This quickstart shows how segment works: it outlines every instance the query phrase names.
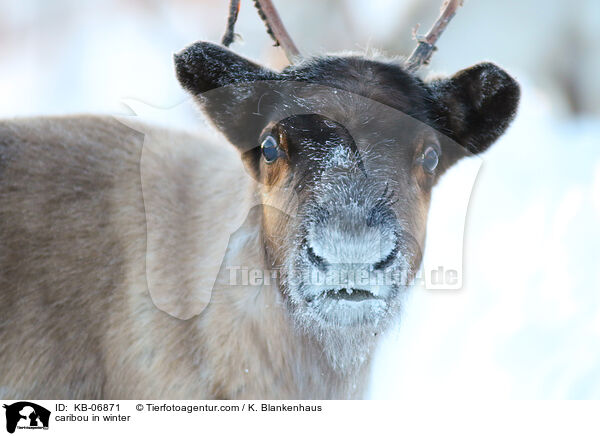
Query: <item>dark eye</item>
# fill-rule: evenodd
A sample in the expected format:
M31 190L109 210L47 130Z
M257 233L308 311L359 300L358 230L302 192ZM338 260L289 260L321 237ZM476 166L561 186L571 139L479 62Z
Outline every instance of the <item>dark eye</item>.
M421 164L426 171L431 174L434 172L439 162L439 154L437 150L432 146L428 146L425 150L420 158Z
M275 161L279 157L280 153L278 144L276 140L273 136L269 135L264 138L261 144L261 149L266 163L271 163Z

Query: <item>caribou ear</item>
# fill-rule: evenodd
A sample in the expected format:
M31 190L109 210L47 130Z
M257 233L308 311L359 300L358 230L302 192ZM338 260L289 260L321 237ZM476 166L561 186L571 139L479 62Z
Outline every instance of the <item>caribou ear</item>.
M514 117L516 112L520 96L520 91L518 83L498 66L490 63L482 63L460 71L450 78L433 81L429 85L434 98L434 116L441 131L463 146L470 152L476 154L486 150L506 129Z
M196 95L224 86L240 83L274 79L275 73L236 54L221 46L207 42L196 42L174 55L174 60L177 77L182 87L192 94Z
M268 99L270 81L278 79L278 74L246 59L221 46L206 42L197 42L186 48L174 56L177 77L183 88L189 92L216 127L225 135L227 139L241 151L256 155L252 150L257 147L260 133L268 122L266 110Z

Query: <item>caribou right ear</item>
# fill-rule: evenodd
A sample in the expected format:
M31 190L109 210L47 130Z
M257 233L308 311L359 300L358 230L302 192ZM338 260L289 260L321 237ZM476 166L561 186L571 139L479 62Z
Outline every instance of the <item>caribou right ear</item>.
M196 42L174 55L174 60L177 77L182 87L195 96L219 87L240 83L252 82L259 80L275 80L276 73L234 53L226 48L209 42Z
M224 47L206 42L196 42L174 56L177 77L183 88L189 92L212 122L236 148L243 152L245 161L256 159L259 135L268 122L268 116L265 112L269 98L271 83L279 78L278 74L230 51Z

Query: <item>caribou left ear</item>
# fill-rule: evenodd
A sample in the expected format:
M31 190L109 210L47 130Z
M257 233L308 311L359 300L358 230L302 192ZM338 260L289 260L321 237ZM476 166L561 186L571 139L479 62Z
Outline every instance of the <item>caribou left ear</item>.
M520 96L520 88L516 81L503 70L492 63L481 63L457 73L449 79L432 81L429 85L433 95L434 105L433 114L441 131L463 146L470 152L475 154L485 151L506 129L514 117L516 112Z

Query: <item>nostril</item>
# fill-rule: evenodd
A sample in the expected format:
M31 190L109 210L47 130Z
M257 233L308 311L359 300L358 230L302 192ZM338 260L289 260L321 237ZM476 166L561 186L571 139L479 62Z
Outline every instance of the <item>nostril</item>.
M386 268L390 266L394 261L399 252L400 248L400 240L396 234L395 238L396 242L390 253L384 258L373 265L373 268L377 270L381 270Z
M327 262L322 257L317 255L314 251L314 250L309 244L305 244L308 258L310 261L312 263L318 268L323 271L325 271L327 267Z
M367 214L367 218L366 223L368 227L373 227L381 223L382 219L381 208L376 206L370 210L368 216Z
M390 222L394 219L394 215L391 209L386 205L382 204L378 204L369 211L366 219L366 223L368 227L374 227L384 225Z

